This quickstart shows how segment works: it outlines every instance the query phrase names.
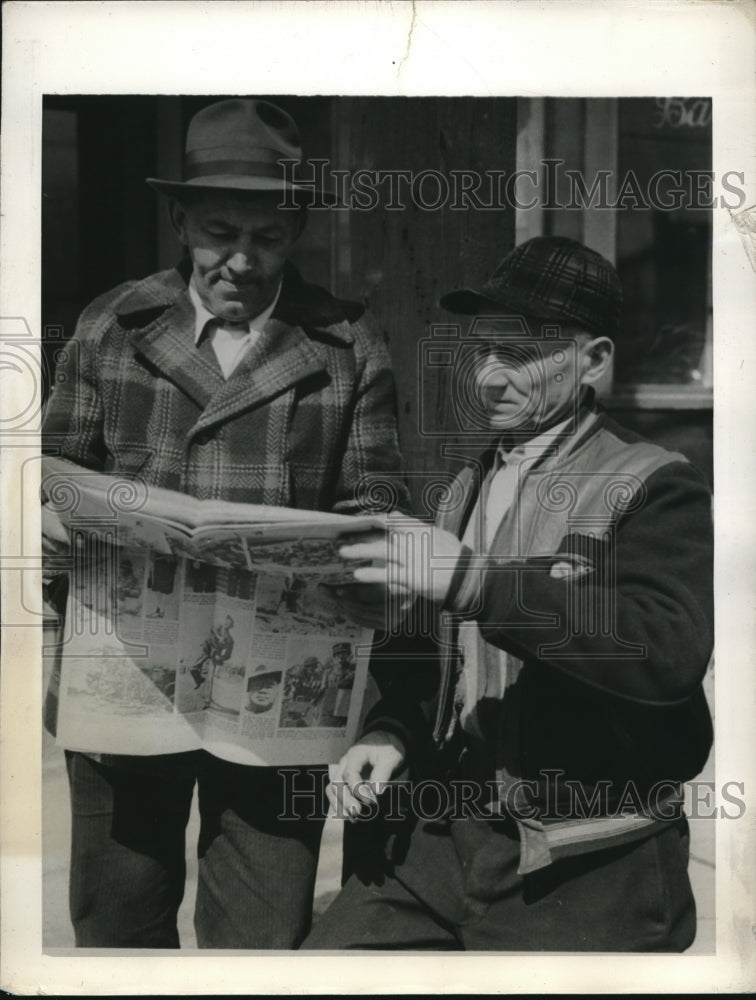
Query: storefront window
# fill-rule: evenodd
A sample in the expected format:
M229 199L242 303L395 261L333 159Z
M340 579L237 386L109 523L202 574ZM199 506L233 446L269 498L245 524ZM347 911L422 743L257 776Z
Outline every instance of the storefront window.
M712 159L711 100L704 98L630 98L617 101L617 195L627 194L616 216L616 264L625 293L622 335L618 339L614 376L614 393L641 396L655 393L661 402L676 395L678 405L704 405L711 400L712 376L711 241Z

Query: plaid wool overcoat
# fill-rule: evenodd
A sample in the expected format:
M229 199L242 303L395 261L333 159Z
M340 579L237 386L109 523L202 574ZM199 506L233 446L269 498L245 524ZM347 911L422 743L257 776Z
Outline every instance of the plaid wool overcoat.
M194 346L195 312L187 291L188 271L175 268L113 289L86 307L58 368L43 423L43 450L95 470L139 477L149 484L176 490L198 497L350 513L393 504L409 509L408 495L401 477L395 411L395 390L387 347L360 305L339 301L324 290L306 283L292 266L287 266L278 303L259 338L226 382L211 345L205 336ZM57 654L45 704L45 726L56 733L61 660ZM139 758L102 755L103 763L138 765Z
M195 314L188 294L186 270L172 269L118 286L86 307L59 368L43 426L44 449L94 470L135 475L148 483L204 498L352 513L379 497L406 507L407 497L401 480L395 409L395 391L387 348L360 304L341 302L322 289L305 283L294 267L287 265L278 303L259 338L226 382L207 337L194 344Z

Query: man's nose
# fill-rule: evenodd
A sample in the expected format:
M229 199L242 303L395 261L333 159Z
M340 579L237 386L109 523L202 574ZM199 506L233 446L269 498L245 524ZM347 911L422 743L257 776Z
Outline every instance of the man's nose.
M239 275L245 275L254 269L256 257L253 243L248 240L240 240L234 246L230 255L227 260L227 265L230 270Z
M516 370L516 364L510 359L504 359L496 352L492 351L481 358L477 371L477 377L479 382L487 384L503 384L508 382Z

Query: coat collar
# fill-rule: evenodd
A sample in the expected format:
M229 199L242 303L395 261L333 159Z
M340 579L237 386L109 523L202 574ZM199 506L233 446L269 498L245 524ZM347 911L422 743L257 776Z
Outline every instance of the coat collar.
M200 405L203 411L195 427L198 431L275 397L304 379L326 369L324 342L353 343L350 317L360 308L340 302L321 289L306 284L292 265L287 265L278 304L258 340L228 381L224 380L213 351L206 342L198 348L194 343L194 310L188 292L188 274L184 268L172 269L147 278L136 284L116 307L116 315L136 351Z
M355 341L350 326L364 313L364 307L358 303L337 299L324 289L306 282L293 264L287 262L284 270L281 293L272 316L291 326L300 326L308 332L325 334L347 343ZM183 297L188 297L188 285L191 269L187 262L181 262L178 266L148 277L136 283L126 296L117 304L116 313L120 320L132 328L138 325L141 317L146 321L154 314L175 304Z
M596 400L594 391L590 387L578 412L530 468L558 468L567 462L605 423L606 413ZM443 527L459 536L463 533L479 495L483 480L493 466L501 441L500 437L480 454L478 461L464 467L458 475L463 499L443 521Z

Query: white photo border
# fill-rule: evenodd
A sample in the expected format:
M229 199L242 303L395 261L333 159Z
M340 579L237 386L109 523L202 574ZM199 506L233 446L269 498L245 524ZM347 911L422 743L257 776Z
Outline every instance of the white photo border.
M472 2L198 2L9 2L3 6L2 185L0 348L25 336L32 342L40 331L41 134L43 94L341 94L345 95L604 96L704 95L713 97L714 172L743 171L746 208L756 205L754 66L756 13L750 1L715 2L591 0ZM38 514L30 508L20 517L19 464L40 444L33 436L19 442L6 429L34 396L33 372L4 371L0 415L3 602L0 790L2 794L2 988L14 993L142 995L296 993L740 992L756 987L756 927L753 922L755 788L753 630L755 365L753 231L742 233L726 208L713 210L715 405L717 715L716 779L743 782L747 813L740 821L717 820L717 950L715 956L535 955L385 955L262 953L256 956L214 952L44 954L41 943L41 725L42 679L39 626L24 623L24 588L38 585Z

